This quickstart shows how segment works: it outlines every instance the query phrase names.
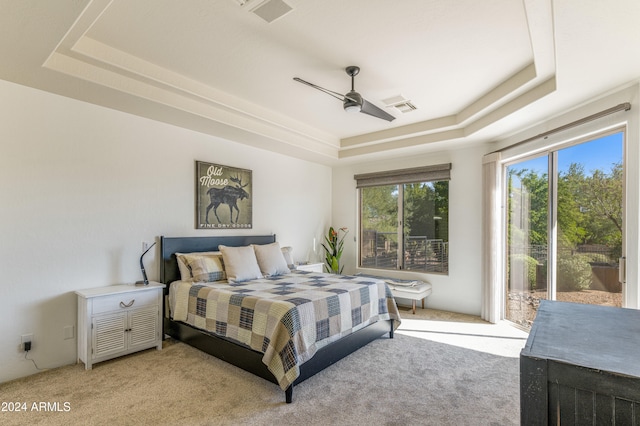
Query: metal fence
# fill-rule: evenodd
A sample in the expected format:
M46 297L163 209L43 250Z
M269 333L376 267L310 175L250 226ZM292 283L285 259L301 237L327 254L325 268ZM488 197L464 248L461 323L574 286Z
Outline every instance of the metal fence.
M602 245L585 245L578 245L576 249L559 247L557 250L559 257L568 257L579 254L587 255L590 263L601 263L613 265L619 263L616 254L613 248ZM527 246L511 246L509 250L511 254L523 254L535 259L540 264L545 264L548 259L548 249L547 245L529 245Z
M448 243L440 239L430 239L425 236L406 236L401 268L408 270L443 273L448 273ZM386 269L398 269L398 247L397 234L372 231L364 231L363 236L363 243L361 249L361 266Z

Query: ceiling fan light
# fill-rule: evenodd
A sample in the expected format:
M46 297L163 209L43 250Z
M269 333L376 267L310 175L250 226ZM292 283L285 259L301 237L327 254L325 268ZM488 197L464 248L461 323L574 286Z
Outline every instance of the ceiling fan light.
M352 90L345 95L343 106L345 111L350 112L360 112L362 107L362 98L360 94Z
M344 110L348 112L360 112L361 110L361 105L355 102L347 100L344 104Z

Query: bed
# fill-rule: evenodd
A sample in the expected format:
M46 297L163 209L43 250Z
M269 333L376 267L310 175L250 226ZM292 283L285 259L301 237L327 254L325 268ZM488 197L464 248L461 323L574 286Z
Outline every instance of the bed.
M184 263L184 253L199 255L225 250L225 254L238 253L248 247L256 248L256 257L270 247L277 246L275 235L260 236L183 237L179 238L160 237L161 247L160 281L166 284L165 297L164 334L188 344L278 385L284 390L286 403L292 403L294 386L371 342L386 335L391 339L401 320L389 287L382 281L366 277L342 276L295 270L258 277L250 280L203 282L199 278L192 283L182 279L178 257ZM326 313L337 307L349 310L350 314L334 314L330 319ZM277 322L269 317L275 310L282 318ZM350 301L358 300L353 306L343 307ZM327 301L321 298L320 293L328 293ZM227 273L231 273L231 265L226 265ZM232 273L242 275L243 270ZM226 315L222 320L216 315ZM274 307L263 307L272 303ZM303 334L310 331L312 336Z

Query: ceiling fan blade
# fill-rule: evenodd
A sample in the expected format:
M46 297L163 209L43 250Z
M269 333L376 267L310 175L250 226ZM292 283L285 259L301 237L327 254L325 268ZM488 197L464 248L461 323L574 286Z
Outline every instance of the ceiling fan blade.
M346 69L347 74L351 76L352 84L352 90L346 94L342 94L322 87L297 77L292 78L295 81L304 84L329 95L343 102L345 110L349 110L354 109L371 116L389 121L393 121L395 117L362 98L361 95L354 90L354 77L359 73L359 67L351 66Z
M306 81L297 77L294 77L293 80L309 86L327 94L336 98L344 102L345 98L346 97L342 94L330 90Z
M364 99L363 98L361 112L375 117L389 121L394 121L395 117L371 103Z

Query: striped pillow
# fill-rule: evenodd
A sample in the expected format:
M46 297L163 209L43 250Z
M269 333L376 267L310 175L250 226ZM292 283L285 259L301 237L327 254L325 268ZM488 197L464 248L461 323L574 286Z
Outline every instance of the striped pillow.
M212 282L226 280L226 275L222 256L220 252L204 252L200 253L195 253L181 254L184 263L190 272L191 280L195 282Z

